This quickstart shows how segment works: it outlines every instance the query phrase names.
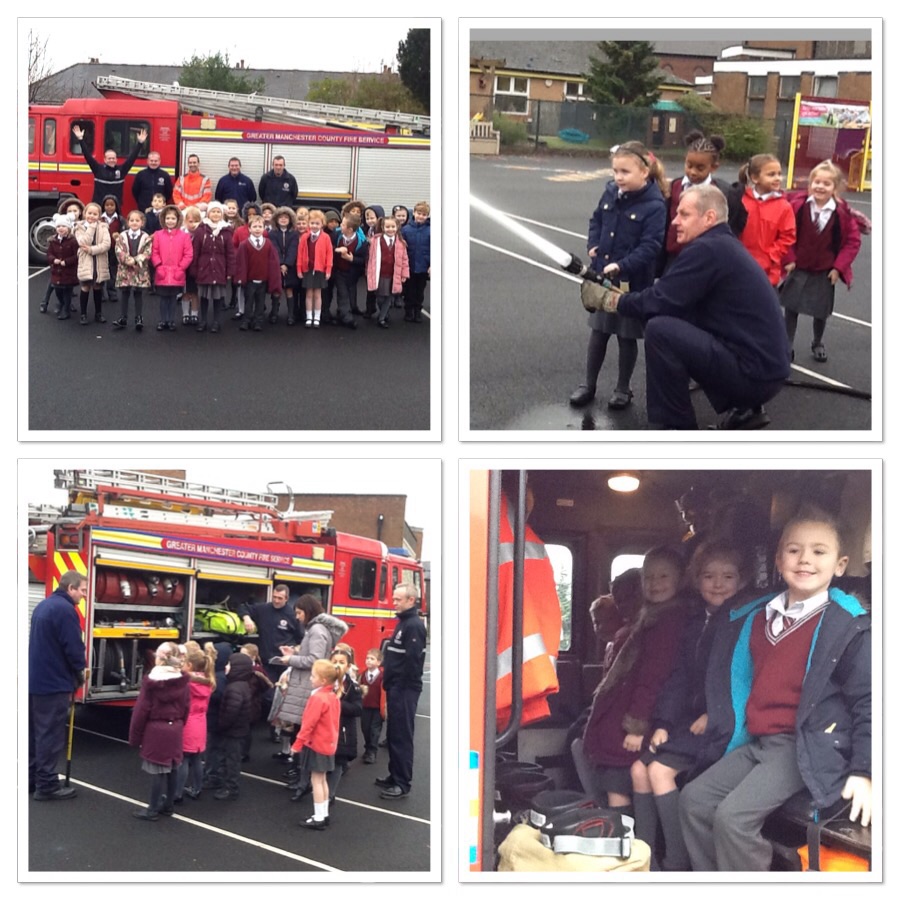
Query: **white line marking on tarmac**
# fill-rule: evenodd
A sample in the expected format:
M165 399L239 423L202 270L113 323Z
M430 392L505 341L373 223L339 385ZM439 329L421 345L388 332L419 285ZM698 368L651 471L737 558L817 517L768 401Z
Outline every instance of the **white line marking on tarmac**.
M46 266L33 273L28 276L29 280L34 277L43 273L49 271L50 267Z
M329 872L344 872L342 870L291 852L220 828L179 814L173 814L172 818L238 841L311 866ZM145 803L125 796L75 779L71 779L72 783L85 788L125 802L138 807L144 807Z
M432 824L428 820L375 806L339 797L335 797L335 801L349 804L366 809L403 819L427 825ZM243 771L240 776L267 783L284 786L284 783L264 776L254 775Z
M536 262L533 260L483 241L474 237L470 237L471 242L511 257L528 264L579 284L581 283L582 279L558 269Z
M837 318L856 324L866 327L870 328L872 327L872 323L857 319L843 314L837 313L833 313L832 315Z
M819 380L834 386L850 389L854 389L851 386L825 376L792 363L791 368L808 376Z

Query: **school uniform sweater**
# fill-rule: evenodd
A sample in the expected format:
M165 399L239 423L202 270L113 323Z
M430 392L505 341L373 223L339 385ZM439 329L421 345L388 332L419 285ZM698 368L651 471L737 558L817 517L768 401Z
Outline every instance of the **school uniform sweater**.
M260 248L254 247L252 239L247 239L238 247L235 263L235 282L245 284L256 281L266 282L267 291L272 294L280 294L282 285L279 259L278 254L271 242L264 238Z

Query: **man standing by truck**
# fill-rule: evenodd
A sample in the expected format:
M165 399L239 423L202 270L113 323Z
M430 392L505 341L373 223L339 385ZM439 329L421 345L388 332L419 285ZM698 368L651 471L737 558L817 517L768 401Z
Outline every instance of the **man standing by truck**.
M137 132L137 142L128 157L122 165L118 165L116 149L106 148L103 165L98 162L88 149L84 140L85 132L80 126L74 125L72 130L75 137L80 144L81 151L94 177L94 185L92 201L102 205L105 196L112 194L116 199L121 210L123 206L123 196L124 180L137 158L148 137L148 132L143 128Z
M259 184L259 199L261 203L272 203L276 208L281 207L293 208L297 197L298 189L296 178L286 169L284 156L274 156L272 168L261 177Z
M239 210L243 210L244 203L253 202L257 200L256 190L252 180L241 172L241 162L239 158L233 156L228 163L228 173L218 181L215 192L215 199L222 203L232 198L237 201Z
M380 796L385 799L401 799L410 792L413 764L415 714L422 687L426 645L426 630L417 610L418 592L412 584L401 583L396 586L393 593L393 604L398 621L393 634L385 649L383 687L387 695L387 744L389 755L389 775L374 782L382 789Z
M189 206L195 206L204 214L213 197L211 179L200 172L200 164L199 157L195 152L188 156L187 163L188 171L180 176L176 181L173 188L172 201L182 212Z
M161 166L161 157L159 151L151 151L147 156L147 167L137 174L132 185L132 195L138 210L145 212L150 208L152 198L155 193L162 193L165 197L167 205L172 202L173 186L171 177Z
M35 607L31 620L29 638L29 785L36 801L69 799L75 796L75 788L60 784L56 766L66 741L66 721L74 690L84 683L86 652L77 607L86 597L87 577L71 569L62 575L57 589Z

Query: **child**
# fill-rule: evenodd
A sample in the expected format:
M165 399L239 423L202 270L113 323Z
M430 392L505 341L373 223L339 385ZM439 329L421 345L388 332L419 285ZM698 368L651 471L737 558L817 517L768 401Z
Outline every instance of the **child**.
M363 223L365 230L367 253L367 266L368 264L368 254L372 252L372 246L380 220L384 218L384 209L379 205L366 206L363 212ZM375 317L377 310L376 292L367 288L365 318Z
M713 184L728 198L732 191L731 186L725 181L714 176L720 164L720 157L727 144L721 135L705 136L702 132L694 130L685 136L684 142L687 149L684 165L685 174L681 179L673 180L667 205L667 215L668 227L662 260L666 266L670 264L684 246L678 243L674 222L679 200L683 192L698 185Z
M58 307L57 312L57 319L62 320L70 318L70 311L73 289L78 282L78 243L72 232L73 222L66 214L54 214L53 221L57 234L48 244L47 257L50 268L50 286L56 293ZM40 312L46 313L49 299L45 297L40 306Z
M287 309L287 325L294 325L299 315L295 300L295 291L299 282L297 275L296 266L299 241L299 235L296 229L296 221L294 211L288 207L279 207L275 214L275 226L269 233L269 237L278 254ZM270 316L270 324L276 324L278 319L279 303L277 299L273 297Z
M106 320L102 315L102 285L109 278L108 259L108 251L111 245L111 240L108 228L101 220L102 211L100 205L92 202L84 206L84 220L75 223L74 232L78 245L78 280L80 284L80 324L88 325L87 308L89 294L93 292L94 310L94 322L105 324Z
M151 236L164 227L161 217L162 212L166 205L166 199L164 193L154 193L151 199L151 207L145 210L146 216L146 230Z
M249 760L249 753L252 742L252 726L262 719L263 705L263 700L274 687L261 663L258 646L253 643L248 643L241 646L240 652L246 655L251 659L253 676L250 682L251 692L251 710L250 719L251 729L242 741L241 748L241 759L244 763Z
M264 219L266 233L268 234L274 226L274 217L277 209L275 205L269 202L263 202L260 207L260 213Z
M68 216L70 220L70 234L74 235L73 226L81 217L83 211L84 205L77 197L66 197L59 202L57 212ZM39 308L42 313L46 313L49 303L51 297L54 293L54 286L51 279L47 285L44 296ZM69 311L72 312L76 311L74 304L70 302Z
M224 206L217 201L212 201L207 208L206 216L192 235L192 247L193 257L190 272L196 283L200 300L200 316L196 331L204 333L207 329L210 301L213 307L212 321L210 331L217 334L220 330L219 316L226 293L228 281L235 272L235 252L230 228L224 218Z
M658 258L663 242L666 225L665 197L668 187L661 163L640 142L630 141L612 149L613 180L609 182L592 217L589 228L588 247L593 269L616 285L639 291L652 286ZM610 409L621 410L630 406L633 396L630 385L638 354L637 340L643 336L643 327L639 320L599 311L590 314L591 335L588 348L585 383L579 385L568 400L573 407L584 407L593 401L610 337L615 334L618 340L618 380L607 404Z
M430 207L427 202L421 201L415 205L413 212L413 222L401 227L401 233L406 243L410 260L410 277L407 283L407 301L405 305L404 321L419 323L424 321L422 310L426 285L430 276Z
M392 208L391 215L396 219L398 226L398 234L402 237L404 228L410 221L410 214L408 208L399 204ZM402 296L394 299L393 307L397 308L403 308L408 307L408 301L409 283L408 281L403 284Z
M245 296L247 307L247 316L240 325L240 330L247 330L252 325L253 331L261 331L265 308L265 296L267 291L274 296L280 295L281 287L281 275L277 251L271 242L266 238L264 221L261 216L256 215L251 218L249 225L249 237L238 246L235 264L235 280L245 288Z
M117 302L116 282L118 266L115 249L117 237L125 226L125 221L119 210L119 203L114 194L108 194L103 199L102 203L103 211L101 219L107 226L109 230L112 244L108 254L108 261L110 276L106 284L108 302Z
M178 770L174 798L175 803L183 802L184 794L194 800L200 800L203 777L203 754L206 748L207 736L207 713L211 696L216 687L215 668L217 653L212 643L207 643L203 651L197 646L186 648L186 660L182 670L188 674L190 703L188 716L183 730L183 760Z
M181 300L184 325L199 324L199 300L196 279L189 269L186 279L185 288ZM203 219L203 212L198 206L188 206L183 211L183 220L182 229L192 238Z
M329 808L333 805L342 776L348 771L350 763L358 756L358 746L357 735L362 708L362 693L352 674L353 666L352 650L348 649L342 650L336 647L331 656L331 660L340 671L341 675L336 684L336 693L340 702L339 736L335 753L335 766L327 775L328 798Z
M753 257L762 267L773 286L778 284L782 276L782 260L796 239L796 226L794 212L780 190L781 180L781 164L775 156L765 153L755 155L739 171L739 183L744 186L741 195L741 202L746 215L745 223L741 224L742 215L732 223L732 228Z
M340 702L332 687L342 674L339 668L328 660L320 659L313 662L309 681L313 689L304 708L300 729L292 748L295 753L302 751L299 763L299 769L310 772L315 814L298 824L308 829L323 830L329 826L327 773L334 768L340 725Z
M236 800L239 796L239 780L241 769L241 743L249 732L252 700L250 683L253 678L253 664L249 656L239 653L232 653L225 668L226 685L218 708L215 729L221 744L223 763L221 786L213 795L216 800Z
M392 217L386 217L378 222L378 230L371 241L367 262L367 283L369 291L374 291L377 299L377 311L378 327L388 328L388 317L393 298L401 294L403 289L403 284L409 277L409 260L406 245L398 236L397 221Z
M677 773L693 769L701 754L707 722L705 683L711 645L717 629L727 618L728 611L749 598L741 593L748 580L746 557L736 547L720 542L709 542L697 549L691 564L695 584L704 605L686 621L682 635L682 651L657 700L654 718L654 729L647 751L631 767L634 792L635 834L651 846L653 870L685 871L691 868L682 836L679 815L679 793L676 781ZM667 856L661 866L657 862L657 821L661 824Z
M235 199L227 199L224 202L225 221L231 226L233 236L244 223L239 213L239 205ZM231 317L234 319L242 319L244 311L244 301L243 292L239 286L232 281L230 301L229 300L228 309L233 309L237 308L238 311ZM239 246L240 240L234 243L235 249Z
M359 229L360 219L355 213L350 213L342 218L340 231L335 236L333 271L333 282L337 297L338 323L351 329L357 329L352 310L356 300L356 286L359 275L360 267L365 265L366 249L365 241L360 239Z
M182 670L184 659L179 647L175 643L165 642L156 650L154 667L142 680L139 696L132 713L129 734L129 745L139 749L143 760L142 769L152 777L150 799L147 809L133 811L133 817L147 821L157 821L160 815L172 815L177 779L177 769L183 758L183 727L188 716L190 699L188 677Z
M193 259L193 250L190 236L180 229L182 221L182 214L175 205L168 205L162 211L161 219L164 227L153 236L153 244L151 260L155 268L156 288L160 296L160 320L157 325L157 331L175 331L174 314L176 299L185 289L187 272Z
M811 347L814 361L827 362L827 355L822 341L827 319L833 313L835 284L841 278L850 289L852 281L852 263L861 247L859 227L846 202L837 195L843 182L842 171L828 159L813 168L809 176L809 193L794 192L787 198L795 215L797 239L784 258L786 278L780 294L789 341L793 343L800 313L813 316L813 337Z
M818 510L806 509L785 525L774 560L787 589L781 594L764 596L733 611L714 641L706 685L711 742L722 757L681 791L681 819L685 841L694 871L767 871L772 863L772 846L761 833L765 818L801 789L808 788L818 812L843 799L851 801L850 820L868 826L871 813L871 628L869 615L856 599L829 585L834 577L842 575L848 564L836 519Z
M318 328L320 324L322 303L322 291L331 275L333 260L333 249L329 236L323 233L325 218L321 210L312 210L308 217L309 231L301 237L298 250L297 271L302 280L302 285L305 290L306 328Z
M582 748L584 759L591 767L585 770L591 784L585 786L602 805L604 791L610 808L629 810L632 785L630 770L651 734L651 717L658 694L670 674L681 645L680 639L685 617L685 599L681 589L685 565L680 553L670 547L656 547L645 555L642 570L643 608L620 647L608 672L597 688L584 733ZM578 758L578 750L573 745L573 757Z
M127 327L129 297L133 294L135 315L134 324L138 333L143 329L142 300L142 290L150 288L150 274L149 269L153 246L152 238L143 229L145 222L145 215L137 209L128 213L127 228L117 236L115 251L119 266L117 274L117 287L122 289L122 304L119 317L114 323L114 328L118 331Z
M383 721L381 711L383 671L382 666L383 655L380 649L374 648L368 651L365 658L366 670L362 676L360 684L363 697L361 715L361 725L364 743L363 764L375 764Z

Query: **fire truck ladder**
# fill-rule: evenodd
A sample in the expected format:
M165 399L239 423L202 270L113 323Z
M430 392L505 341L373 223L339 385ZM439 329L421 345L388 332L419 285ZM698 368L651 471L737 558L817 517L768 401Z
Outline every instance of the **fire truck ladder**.
M100 91L119 91L144 99L162 100L169 99L178 101L188 107L202 107L205 112L232 117L271 122L313 124L334 127L377 127L394 126L425 134L430 133L430 116L328 104L251 94L243 94L155 83L106 75L96 77L95 86Z
M102 514L107 517L149 522L219 528L251 534L276 535L283 533L287 522L309 523L319 529L325 529L331 516L331 511L304 512L278 509L278 496L270 493L258 493L218 487L150 473L125 470L99 470L54 470L55 486L78 494L82 500L107 492L118 497L120 502L105 498Z

